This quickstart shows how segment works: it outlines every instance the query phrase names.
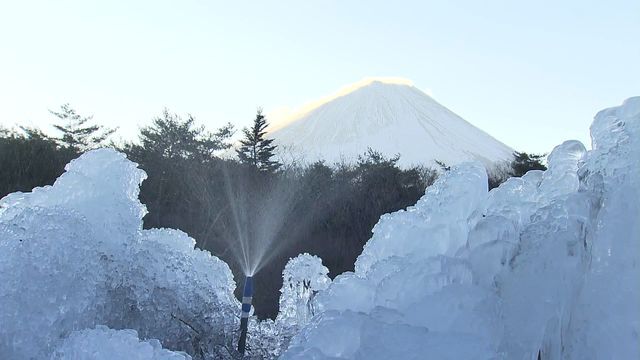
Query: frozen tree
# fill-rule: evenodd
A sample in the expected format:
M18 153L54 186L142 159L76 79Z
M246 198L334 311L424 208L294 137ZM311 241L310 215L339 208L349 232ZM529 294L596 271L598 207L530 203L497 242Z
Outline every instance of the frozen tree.
M314 301L317 294L328 287L331 281L328 275L329 270L322 264L322 260L318 257L305 253L289 260L283 271L283 285L281 290L280 303L280 310L276 321L289 326L304 326L316 313Z
M121 154L109 148L89 151L67 165L65 173L51 186L35 189L29 193L13 193L0 200L0 325L0 354L7 359L47 358L70 332L102 325L120 329L134 329L143 339L158 339L166 349L186 351L196 359L223 358L232 354L234 333L238 323L239 305L233 294L235 283L228 265L207 252L195 249L195 240L178 230L160 229L142 230L142 218L146 212L145 206L138 201L139 186L146 174Z
M329 270L322 265L322 261L319 257L304 253L288 261L282 273L283 279L283 285L280 291L280 311L275 321L269 319L259 322L254 319L250 322L249 341L249 354L263 359L277 358L287 347L291 339L316 314L315 299L317 295L328 287L331 281L327 275Z

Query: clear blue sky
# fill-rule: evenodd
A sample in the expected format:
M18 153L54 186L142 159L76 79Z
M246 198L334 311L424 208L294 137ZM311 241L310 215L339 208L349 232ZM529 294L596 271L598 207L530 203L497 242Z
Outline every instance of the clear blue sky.
M285 107L295 108L363 78L374 76L395 76L411 79L417 87L430 91L436 100L515 149L533 152L546 152L565 139L578 139L588 143L588 127L596 111L640 94L640 1L325 1L27 1L0 1L0 125L23 124L45 127L52 119L47 110L68 102L81 113L94 115L96 122L121 128L120 136L130 138L165 107L179 113L190 113L211 129L230 121L241 127L250 123L258 105L268 112Z

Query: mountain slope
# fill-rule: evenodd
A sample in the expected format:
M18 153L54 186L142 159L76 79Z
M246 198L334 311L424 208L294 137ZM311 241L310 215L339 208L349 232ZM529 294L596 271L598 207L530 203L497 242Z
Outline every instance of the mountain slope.
M400 166L419 164L431 165L436 159L452 165L471 159L478 159L486 165L510 159L513 150L452 112L415 87L404 82L371 80L340 96L334 98L292 119L282 126L270 132L269 137L274 138L279 146L279 154L283 159L291 158L308 162L324 159L330 163L343 160L353 161L369 147L388 156L400 154Z

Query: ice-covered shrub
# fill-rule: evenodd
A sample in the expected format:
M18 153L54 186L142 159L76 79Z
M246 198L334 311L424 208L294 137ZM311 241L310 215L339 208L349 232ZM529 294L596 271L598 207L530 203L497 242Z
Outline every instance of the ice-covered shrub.
M42 358L50 354L60 341L73 331L104 325L117 329L134 329L145 339L159 339L165 348L187 351L197 357L222 356L227 353L237 322L238 303L233 294L235 285L228 265L206 252L195 249L195 241L180 231L162 229L142 230L142 218L147 210L138 200L139 184L147 176L123 155L113 150L103 149L89 152L67 165L65 173L51 186L35 189L30 193L13 193L0 200L0 353L6 359Z
M329 269L322 265L322 260L318 257L305 253L289 260L283 271L283 284L279 304L279 312L276 321L283 325L292 326L301 326L306 324L315 313L315 307L314 300L316 295L321 291L326 289L332 280L328 277Z
M620 107L600 111L591 127L593 150L588 151L578 141L568 141L555 148L548 158L548 171L531 171L521 178L510 179L494 190L487 192L485 171L477 164L461 164L439 179L413 208L382 216L356 264L355 272L340 275L316 300L322 311L292 341L284 359L537 359L639 358L640 351L640 98L631 98Z
M53 360L111 360L116 359L139 360L192 360L188 354L172 352L163 348L158 340L140 341L135 330L113 330L103 326L98 326L94 329L91 329L73 332L55 351L51 358Z
M585 245L589 251L589 269L584 276L584 283L580 295L576 300L576 308L568 326L567 346L576 359L599 358L640 358L640 248L640 96L628 100L621 106L604 110L599 113L591 127L594 148L579 171L581 190L592 193L594 204L597 210L592 217L591 226L587 232Z
M269 319L262 321L250 320L250 326L248 346L250 355L265 359L276 358L285 350L293 336L316 314L315 301L316 295L327 288L332 281L328 276L329 269L322 265L322 261L319 257L304 253L290 259L283 270L283 285L280 291L279 313L275 321Z

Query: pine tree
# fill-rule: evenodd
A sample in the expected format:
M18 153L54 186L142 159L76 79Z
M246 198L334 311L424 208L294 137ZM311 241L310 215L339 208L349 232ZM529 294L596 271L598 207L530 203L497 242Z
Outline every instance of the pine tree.
M525 152L514 152L514 159L511 164L511 175L515 177L520 177L527 173L530 170L547 170L546 166L542 162L545 155L543 154L529 154Z
M48 137L41 131L35 128L21 127L23 131L0 130L0 198L11 192L20 191L28 191L37 186L51 185L64 171L65 165L72 159L77 157L78 153L74 149L68 148L61 148L56 141Z
M272 144L274 140L265 138L266 132L268 125L266 118L262 113L262 109L258 109L252 128L243 128L244 138L240 141L241 145L237 152L240 162L248 165L263 172L274 172L282 165L278 162L271 159L274 157L274 152L277 146Z
M59 124L54 124L53 127L62 133L61 137L54 138L61 146L74 149L77 151L84 151L103 146L106 139L118 129L113 129L98 125L88 125L89 122L94 116L84 117L80 115L68 104L63 104L59 112L49 111L59 119Z
M150 156L158 158L171 159L181 158L195 160L203 162L213 159L217 153L231 147L228 141L234 133L233 125L229 123L219 129L215 133L211 133L202 126L197 126L194 117L190 115L185 119L165 109L161 116L154 118L152 124L141 129L139 139L140 145L128 144L126 150L137 161L142 161Z

